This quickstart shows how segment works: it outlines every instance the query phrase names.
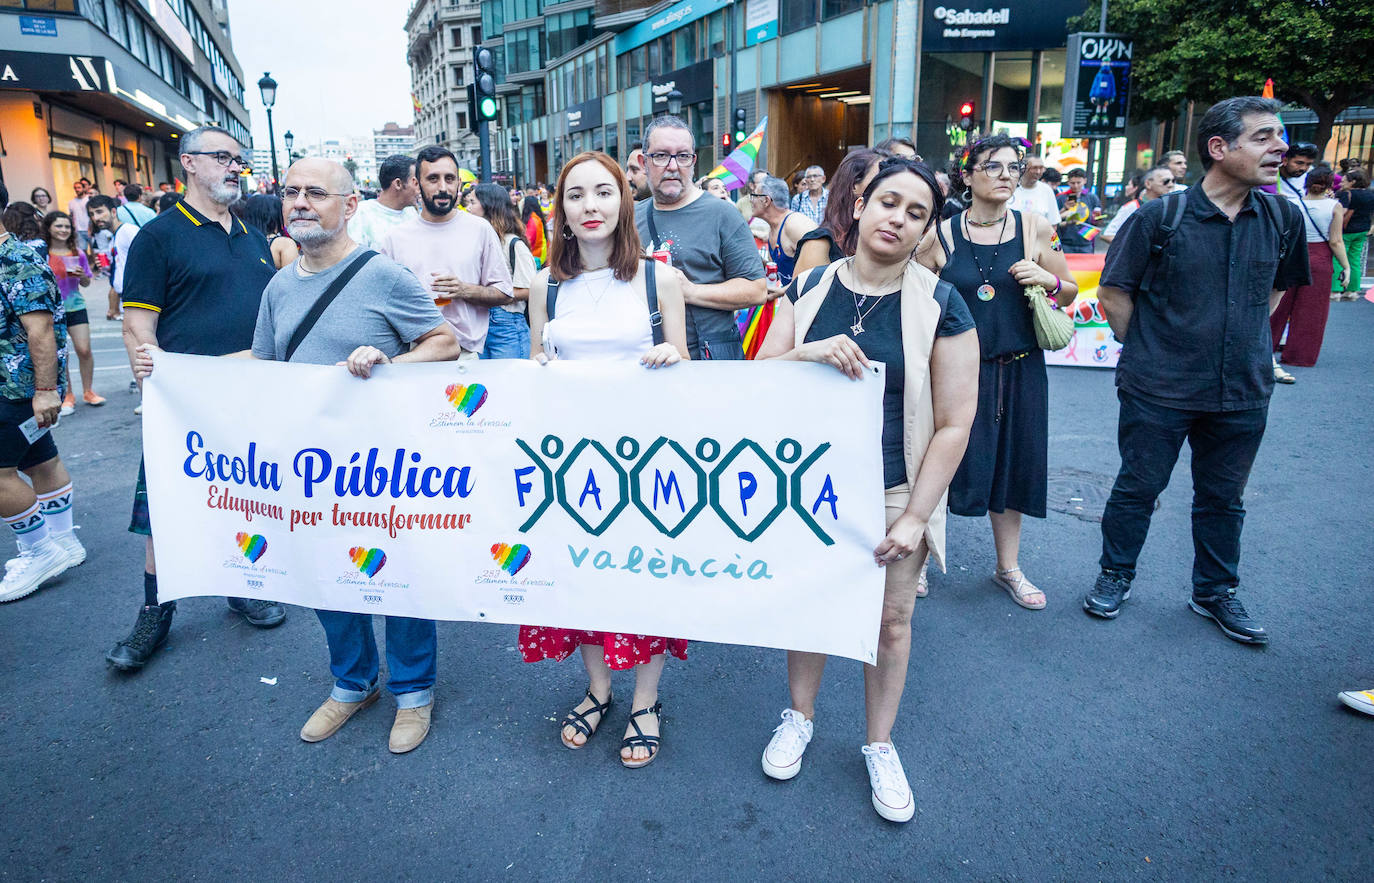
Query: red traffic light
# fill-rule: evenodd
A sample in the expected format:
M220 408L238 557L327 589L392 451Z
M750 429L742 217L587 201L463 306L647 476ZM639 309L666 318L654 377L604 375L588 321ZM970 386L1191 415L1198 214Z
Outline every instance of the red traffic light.
M721 147L728 150L732 144L732 137L729 131L721 134Z
M974 112L974 106L972 102L965 101L961 106L960 111L961 116L971 116Z

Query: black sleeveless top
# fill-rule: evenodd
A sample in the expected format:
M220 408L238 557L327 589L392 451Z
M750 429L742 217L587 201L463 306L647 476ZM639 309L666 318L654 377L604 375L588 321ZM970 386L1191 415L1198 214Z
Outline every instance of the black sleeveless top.
M953 243L946 243L940 229L941 246L947 248L947 259L940 276L955 287L962 296L977 327L982 358L986 360L1016 353L1026 352L1037 348L1031 312L1023 287L1009 272L1011 266L1025 257L1024 235L1021 213L1010 209L1015 231L1012 239L997 245L972 244L964 235L960 217L956 216L951 223ZM977 291L986 281L994 287L992 299L982 300Z

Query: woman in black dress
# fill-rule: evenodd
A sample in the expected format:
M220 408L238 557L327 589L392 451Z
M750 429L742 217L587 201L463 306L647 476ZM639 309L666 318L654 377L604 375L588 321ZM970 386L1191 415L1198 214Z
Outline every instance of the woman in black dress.
M1045 518L1047 489L1048 384L1043 352L1037 345L1024 286L1039 284L1064 307L1071 303L1078 292L1049 223L1035 214L1022 214L1007 207L1023 167L1020 142L999 134L974 143L965 160L961 179L969 191L969 208L942 222L923 243L917 258L960 291L977 325L981 354L978 409L966 454L950 487L949 509L958 516L990 516L998 560L992 580L1007 591L1016 603L1030 610L1045 607L1045 594L1025 577L1018 562L1022 515Z

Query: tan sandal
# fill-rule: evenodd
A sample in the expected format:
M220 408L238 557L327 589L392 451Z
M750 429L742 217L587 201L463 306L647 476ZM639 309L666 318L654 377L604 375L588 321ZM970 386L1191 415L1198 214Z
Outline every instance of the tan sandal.
M928 569L928 558L927 562L923 564L919 574L917 585L915 592L915 597L922 598L927 596L929 592Z
M1047 601L1045 593L1027 579L1019 568L997 569L992 578L994 582L1003 587L1017 604L1029 610L1040 610L1046 606ZM1038 602L1031 600L1036 595L1040 596Z

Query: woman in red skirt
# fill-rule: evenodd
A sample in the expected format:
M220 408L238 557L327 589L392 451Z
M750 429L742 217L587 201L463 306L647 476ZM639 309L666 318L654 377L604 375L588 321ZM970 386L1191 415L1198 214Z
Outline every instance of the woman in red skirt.
M554 200L554 225L559 234L553 238L549 266L535 277L530 289L531 354L536 359L592 359L633 360L652 368L662 368L687 358L684 298L669 267L643 258L629 188L620 167L604 153L587 152L574 157L562 171ZM590 680L585 697L564 719L560 740L570 749L581 749L600 725L612 704L611 670L636 669L636 684L629 723L620 751L622 765L635 769L655 759L660 742L658 684L667 652L685 660L687 640L539 626L521 626L518 646L525 661L566 658L579 648ZM652 291L662 318L663 342L655 344L649 306ZM558 285L552 311L549 307L551 284Z
M1275 352L1282 352L1281 360L1284 364L1305 367L1315 366L1321 347L1328 316L1334 264L1339 267L1341 285L1348 277L1350 270L1342 234L1343 208L1331 195L1333 173L1329 168L1319 167L1308 172L1305 195L1298 206L1303 215L1311 276L1310 284L1286 290L1270 321ZM1276 360L1274 368L1275 381L1293 383L1293 376L1281 368ZM1287 341L1281 345L1285 325L1288 331Z

